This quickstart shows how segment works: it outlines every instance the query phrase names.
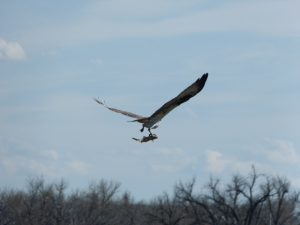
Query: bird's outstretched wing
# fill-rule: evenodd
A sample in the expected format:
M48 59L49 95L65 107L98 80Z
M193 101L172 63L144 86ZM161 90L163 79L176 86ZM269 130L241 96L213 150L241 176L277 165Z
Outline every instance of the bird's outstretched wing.
M178 95L177 96L166 103L153 113L149 118L150 121L157 122L159 121L165 116L172 110L181 104L187 101L194 96L200 92L203 88L206 82L208 75L208 73L204 73L201 78L199 78L192 84L184 90Z
M108 107L104 102L99 100L95 98L94 99L95 101L101 105L114 112L123 114L124 115L137 119L141 119L145 118L145 117L129 112L122 110L114 108Z

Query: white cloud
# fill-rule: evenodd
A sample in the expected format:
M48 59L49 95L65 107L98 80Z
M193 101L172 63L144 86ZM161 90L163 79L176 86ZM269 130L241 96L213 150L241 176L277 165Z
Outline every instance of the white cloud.
M87 41L95 41L117 38L133 38L166 37L201 33L206 32L229 32L234 31L241 32L256 33L266 35L285 37L300 37L300 27L296 24L300 19L300 15L297 10L300 6L299 0L290 0L282 1L278 0L270 1L232 2L219 5L212 5L208 8L203 8L195 3L191 4L185 4L181 1L176 3L169 4L169 0L167 4L150 4L156 6L155 9L147 6L150 1L137 1L133 0L125 7L121 4L112 4L113 1L101 1L95 6L93 5L85 11L87 16L78 18L71 23L59 24L54 24L50 27L38 28L27 33L23 36L27 42L31 40L34 45L48 43L65 45L83 43ZM186 13L179 13L178 8L187 8ZM139 6L139 11L134 7ZM136 16L137 11L139 16Z
M178 172L184 170L184 169L194 167L194 165L196 165L198 161L197 158L191 156L185 155L180 156L182 157L177 157L161 160L163 161L157 162L153 162L151 163L151 167L154 172L172 173Z
M138 19L149 18L147 19L158 17L156 16L165 17L171 14L176 13L185 12L185 9L190 9L199 4L199 0L191 0L187 1L181 0L177 1L169 0L125 0L127 1L121 0L109 0L107 1L97 1L93 3L88 7L89 15L94 14L101 14L102 17L115 19L129 20L133 19Z
M300 177L291 177L291 183L294 188L299 189L300 189Z
M284 140L272 139L266 139L268 147L264 147L261 151L262 154L266 156L268 160L272 162L286 164L295 163L299 163L300 161L300 156L292 142Z
M173 173L182 171L188 168L192 170L199 161L199 157L194 155L191 155L179 148L168 148L164 147L166 148L159 148L151 149L151 152L146 152L140 153L143 158L147 158L148 163L150 167L154 172L159 173Z
M13 42L4 40L5 39L0 38L0 61L1 59L14 60L22 60L26 58L26 55L24 50L22 46L17 42Z
M264 165L260 163L255 160L250 159L246 160L242 160L233 156L224 156L221 152L213 150L208 150L206 153L206 166L207 170L213 174L220 174L226 171L228 172L229 171L235 173L238 171L240 173L248 173L249 169L254 165L258 170L263 171L268 171L269 169L268 165Z
M225 160L220 152L212 150L208 150L206 154L207 159L206 157L207 168L210 172L214 173L218 173L222 172L229 162L228 160Z
M225 155L218 151L214 150L210 150L206 151L206 169L210 172L214 174L222 174L230 171L234 173L237 171L240 173L247 173L251 167L251 166L255 166L259 171L268 173L276 175L277 174L282 174L282 171L285 171L287 165L292 165L290 164L298 165L300 161L300 155L297 151L293 143L289 141L276 139L267 138L263 145L256 147L247 148L243 154L243 159L238 155L227 154ZM244 159L245 155L248 159Z
M82 174L86 174L89 170L90 166L84 162L78 160L75 160L68 162L67 165L68 168L75 172L78 172Z
M18 168L16 168L20 165L19 164L15 164L17 163L13 160L7 158L3 158L3 156L1 156L0 163L0 167L1 167L7 172L10 174L12 174L16 172Z
M0 168L2 168L4 173L8 175L25 174L27 175L30 174L40 175L41 174L49 176L53 176L57 174L56 168L52 165L48 163L43 160L40 160L35 158L31 158L25 155L13 155L13 154L9 156L1 156L0 163Z
M53 164L39 160L32 158L34 159L27 158L23 158L23 160L19 160L20 164L20 168L18 169L26 169L32 173L45 175L48 176L56 176L58 171Z
M299 0L285 0L287 1L275 0L272 1L266 0L242 2L236 1L220 4L209 3L205 1L175 1L167 0L163 1L155 0L130 0L126 1L118 0L111 0L109 1L99 1L90 5L88 16L82 20L89 20L89 25L101 25L101 23L92 21L106 21L108 26L103 28L105 32L98 32L104 35L112 35L137 36L165 36L203 32L220 31L240 31L255 32L276 35L300 36L300 28L297 26L300 16L297 10L300 6Z
M169 19L156 24L156 29L161 31L161 34L170 35L196 33L207 32L240 31L251 32L269 35L288 36L293 36L300 37L300 28L296 25L296 21L300 19L300 17L294 5L300 6L298 1L292 0L289 1L283 1L263 2L254 1L250 3L224 4L223 8L216 8L205 11L203 11L190 15ZM278 16L283 14L287 16L284 17Z
M61 163L58 151L52 149L50 150L44 150L36 147L28 143L15 138L7 137L0 136L0 174L2 173L8 176L14 176L19 175L23 176L34 175L56 176L61 173L59 173Z
M0 135L0 177L3 173L4 176L15 176L19 175L23 177L29 175L36 176L40 175L53 177L62 176L69 176L73 174L86 174L90 171L91 166L84 162L80 160L74 159L71 157L61 155L58 151L52 149L48 150L44 150L38 149L36 147L13 138L1 137Z
M45 151L44 154L44 155L50 159L55 160L55 161L59 159L59 153L57 151L53 150L47 150L49 151Z

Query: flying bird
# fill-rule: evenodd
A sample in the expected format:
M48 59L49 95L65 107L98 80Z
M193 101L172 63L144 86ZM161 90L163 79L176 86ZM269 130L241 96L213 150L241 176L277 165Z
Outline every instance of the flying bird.
M178 106L187 101L191 98L198 94L203 88L206 82L208 75L208 73L204 73L201 78L198 78L195 82L185 89L175 97L169 101L167 102L154 112L151 116L147 117L126 111L110 107L107 106L104 101L101 101L97 99L94 99L96 102L110 110L114 112L123 114L124 115L130 117L135 119L130 122L137 122L142 123L142 129L139 131L143 132L144 128L148 128L149 134L152 135L151 130L152 129L154 129L158 127L157 123L161 121L168 113Z

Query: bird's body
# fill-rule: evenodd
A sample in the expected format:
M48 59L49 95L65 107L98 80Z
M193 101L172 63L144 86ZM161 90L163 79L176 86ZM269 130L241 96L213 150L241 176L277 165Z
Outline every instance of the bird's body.
M141 116L136 114L118 109L112 108L105 105L103 101L99 101L98 99L94 99L96 102L104 106L110 110L131 117L136 119L132 121L142 123L142 127L141 131L143 131L145 127L148 128L149 133L151 134L151 129L153 129L157 128L157 123L171 111L178 106L187 101L191 98L198 94L203 88L206 82L208 76L207 72L206 74L203 74L201 78L198 78L195 82L185 89L174 98L167 102L163 105L150 116L148 117Z

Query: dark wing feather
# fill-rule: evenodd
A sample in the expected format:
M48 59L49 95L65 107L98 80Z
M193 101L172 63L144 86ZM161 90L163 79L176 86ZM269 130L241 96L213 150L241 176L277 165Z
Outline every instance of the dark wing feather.
M177 96L166 103L152 114L149 118L150 121L158 122L172 110L181 104L187 101L194 96L200 92L203 88L207 79L208 75L208 73L204 74L203 74L201 78L199 78L191 85L184 90Z
M127 116L137 119L140 119L145 118L145 117L129 112L114 108L109 107L106 105L105 104L105 103L95 98L94 99L95 101L101 105L112 111L117 112L115 113L120 113Z

